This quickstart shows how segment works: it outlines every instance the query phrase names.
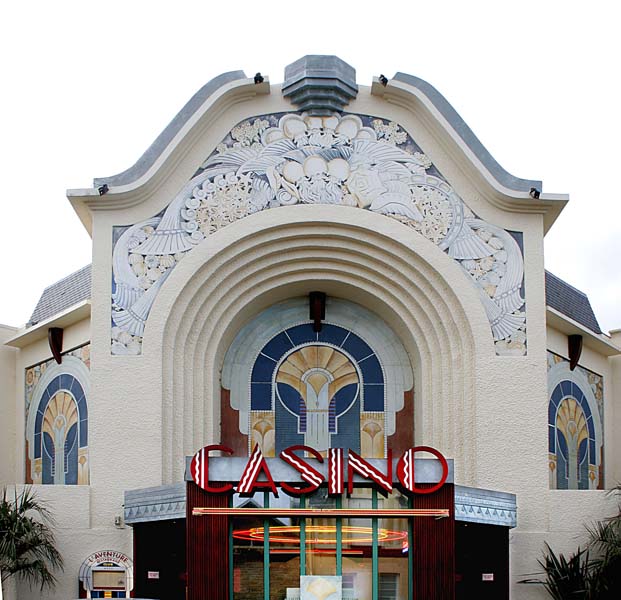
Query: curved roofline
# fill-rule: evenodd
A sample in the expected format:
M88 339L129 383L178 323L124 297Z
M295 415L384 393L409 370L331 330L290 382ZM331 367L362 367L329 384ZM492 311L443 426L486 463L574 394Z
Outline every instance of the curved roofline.
M427 82L415 76L398 71L392 79L411 86L417 89L426 96L459 136L496 180L508 189L523 192L530 192L531 188L535 188L540 191L542 190L542 180L531 180L519 178L509 173L496 161L459 114L442 94L433 86Z
M97 188L105 184L109 186L118 186L130 184L141 178L154 164L177 134L209 97L222 87L231 82L248 79L243 71L239 70L224 73L212 79L196 92L158 136L133 166L120 173L105 177L93 179L93 187Z
M154 164L177 134L209 97L226 84L247 78L242 69L224 73L213 78L195 93L136 162L133 166L118 174L93 179L93 187L97 188L105 184L111 187L131 184L141 178ZM519 178L506 171L495 159L445 97L433 86L421 78L398 71L392 79L414 87L424 94L478 159L499 183L508 189L523 192L530 192L531 188L542 189L542 181Z

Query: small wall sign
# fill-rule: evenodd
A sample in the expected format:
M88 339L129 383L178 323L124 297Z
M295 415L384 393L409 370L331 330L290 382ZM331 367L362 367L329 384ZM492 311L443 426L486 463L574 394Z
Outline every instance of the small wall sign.
M148 571L147 574L147 579L152 580L159 580L160 576L160 572L158 571Z
M494 573L483 573L482 576L482 581L491 582L495 581L494 580Z

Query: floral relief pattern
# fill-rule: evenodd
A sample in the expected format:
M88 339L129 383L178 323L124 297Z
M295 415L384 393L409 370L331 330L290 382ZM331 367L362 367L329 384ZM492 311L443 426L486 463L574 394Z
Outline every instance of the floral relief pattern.
M526 324L523 293L523 253L514 235L477 217L444 179L429 159L397 123L354 114L326 117L288 113L269 115L244 121L233 129L161 214L132 226L114 228L112 317L112 354L140 354L146 320L159 289L176 264L195 246L211 234L248 215L275 207L299 204L331 204L355 207L378 213L397 220L421 234L459 263L476 285L490 322L497 354L525 355L526 351Z

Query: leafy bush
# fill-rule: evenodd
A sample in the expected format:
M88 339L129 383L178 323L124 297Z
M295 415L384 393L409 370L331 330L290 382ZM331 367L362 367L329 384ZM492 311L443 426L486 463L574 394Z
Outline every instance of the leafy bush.
M561 554L557 556L547 543L543 560L538 561L544 570L546 578L542 583L554 600L619 600L621 596L621 504L617 515L588 527L589 540L587 550L579 549L567 559ZM610 491L621 497L621 485ZM590 558L589 552L594 554L596 558Z
M561 554L557 556L547 543L547 549L543 560L538 561L547 575L543 585L552 597L556 600L567 600L571 599L592 600L591 589L591 565L588 551L579 549L567 559Z

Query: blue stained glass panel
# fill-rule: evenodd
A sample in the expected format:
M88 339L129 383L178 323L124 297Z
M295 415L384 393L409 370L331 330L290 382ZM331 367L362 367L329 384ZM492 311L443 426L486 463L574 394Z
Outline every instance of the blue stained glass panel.
M347 336L349 332L345 329L341 327L333 325L327 324L322 327L322 331L319 334L319 341L337 346L341 346L341 345Z
M372 411L376 412L384 410L384 386L375 384L364 384L364 411Z
M376 356L372 356L358 363L362 372L362 376L364 384L369 383L381 384L384 382L382 370L379 362Z
M552 403L556 406L558 406L561 401L563 397L563 393L560 384L555 387L555 388L552 394Z
M301 398L299 393L297 390L285 383L278 383L277 386L278 394L280 399L285 406L296 415L300 414L300 406Z
M559 385L561 386L562 392L564 397L567 396L573 396L572 387L572 385L570 381L562 381Z
M251 383L251 410L271 410L271 384L267 383Z
M559 453L557 456L557 466L556 470L557 478L557 489L568 489L567 464L565 458Z
M554 426L553 425L549 425L549 451L550 453L554 453L556 452L555 445L555 436L556 430Z
M74 377L68 374L62 374L59 376L60 382L60 389L69 390L73 381Z
M587 419L587 428L589 433L589 437L594 438L595 436L593 420L592 415L588 414Z
M291 328L287 330L287 333L291 339L295 346L296 346L317 340L317 333L313 331L312 324L303 324Z
M34 457L36 458L40 458L41 456L41 438L42 434L39 432L34 434Z
M43 402L42 401L40 404L40 408L37 412L35 422L35 433L40 433L41 429L42 422L46 405L47 405L47 401L44 406Z
M346 410L350 408L358 393L358 384L351 384L344 387L337 392L334 397L335 407L336 416L343 414Z
M78 444L76 439L77 435L77 426L75 423L68 432L65 444L65 479L64 483L67 485L77 485L78 479Z
M373 350L360 338L356 334L351 333L342 346L342 348L358 361L369 356L369 355L373 354Z
M73 395L73 396L77 398L80 394L83 394L82 386L81 386L79 381L75 378L72 378L72 382L70 388L70 390Z
M581 441L578 450L578 462L579 464L587 458L587 441L586 439Z
M46 389L49 393L50 397L52 397L60 388L60 376L56 376L50 383L47 387Z
M87 419L85 419L80 421L79 425L80 427L80 434L79 441L80 447L84 447L88 445L88 423Z
M559 408L552 402L549 403L548 412L548 419L549 425L555 425L556 421L557 408Z
M47 433L43 433L42 438L43 442L42 463L42 484L54 484L54 479L53 473L54 465L54 445L51 437Z
M262 355L259 355L256 360L252 370L251 381L254 383L271 383L273 372L276 366L276 362L272 359Z
M82 391L81 395L75 398L76 402L78 406L79 416L80 419L86 419L88 416L88 410L85 396Z
M588 461L585 460L579 467L579 482L578 489L589 489L589 478Z
M567 442L562 432L557 429L557 436L558 448L561 454L566 460L568 455L568 451ZM558 454L557 457L558 459Z
M266 355L275 359L278 360L289 350L293 347L289 337L283 332L282 332L270 340L264 347L261 352Z

